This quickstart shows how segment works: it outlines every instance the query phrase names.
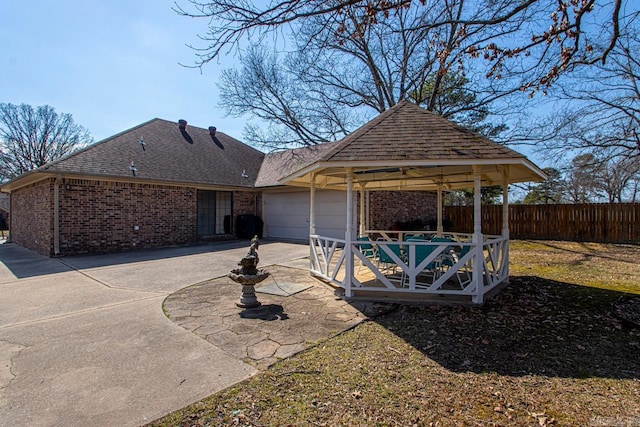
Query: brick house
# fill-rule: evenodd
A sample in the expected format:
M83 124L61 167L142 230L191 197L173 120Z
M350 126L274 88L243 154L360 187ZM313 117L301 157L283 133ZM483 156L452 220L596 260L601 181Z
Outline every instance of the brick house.
M211 127L206 129L189 126L183 119L177 123L159 119L153 119L16 178L4 184L1 190L10 194L11 205L10 226L12 242L49 256L120 251L144 248L191 244L201 241L235 238L239 216L262 217L266 237L289 239L308 239L309 190L280 185L279 179L309 164L334 147L334 143L265 154ZM373 192L363 200L372 215L369 227L389 229L395 221L429 217L435 215L435 197L433 193L417 192L395 193L391 204L389 192ZM318 196L324 203L324 212L319 212L319 226L327 235L344 236L344 219L346 208L343 191L323 190Z

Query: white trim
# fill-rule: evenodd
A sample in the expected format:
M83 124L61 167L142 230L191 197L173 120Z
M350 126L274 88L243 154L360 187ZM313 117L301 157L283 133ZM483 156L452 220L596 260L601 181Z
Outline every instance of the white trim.
M548 177L543 171L530 161L524 157L520 158L498 158L476 159L449 159L427 160L376 160L372 161L360 160L355 160L336 162L317 162L280 179L278 182L284 184L297 178L303 177L311 172L332 168L350 168L354 170L361 167L367 168L374 167L389 167L416 166L447 167L445 166L471 166L475 165L480 166L488 165L492 166L499 165L520 165L524 166L536 174L542 180Z

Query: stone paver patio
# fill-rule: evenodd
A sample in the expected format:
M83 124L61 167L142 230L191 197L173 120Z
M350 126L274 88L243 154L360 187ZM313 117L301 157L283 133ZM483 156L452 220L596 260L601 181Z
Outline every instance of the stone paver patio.
M256 286L257 296L263 306L252 309L243 309L236 306L241 294L241 286L225 276L179 290L167 297L163 306L166 315L174 322L204 339L259 369L264 370L280 359L288 357L336 334L344 331L360 323L369 317L388 311L392 306L385 304L358 302L349 303L334 294L333 289L310 276L308 270L279 266L268 266L270 277ZM288 296L259 293L262 288L277 288L279 283L286 290L293 284L306 289Z

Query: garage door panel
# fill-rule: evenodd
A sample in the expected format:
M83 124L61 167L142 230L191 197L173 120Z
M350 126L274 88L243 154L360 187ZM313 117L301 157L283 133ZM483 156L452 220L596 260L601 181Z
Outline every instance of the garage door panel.
M309 223L310 196L308 191L300 192L276 193L265 193L263 217L266 227L268 236L273 238L296 239L304 240L308 239ZM316 231L322 235L337 238L344 238L344 228L346 221L346 193L338 191L325 191L321 190L316 192Z

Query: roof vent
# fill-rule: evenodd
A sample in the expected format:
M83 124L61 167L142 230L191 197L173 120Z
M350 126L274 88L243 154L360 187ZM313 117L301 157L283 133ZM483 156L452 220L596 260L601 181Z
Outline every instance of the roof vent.
M209 129L209 132L212 137L215 136L217 128L213 126L211 126L207 129Z
M186 120L181 119L178 121L179 127L182 130L186 130L187 122Z

